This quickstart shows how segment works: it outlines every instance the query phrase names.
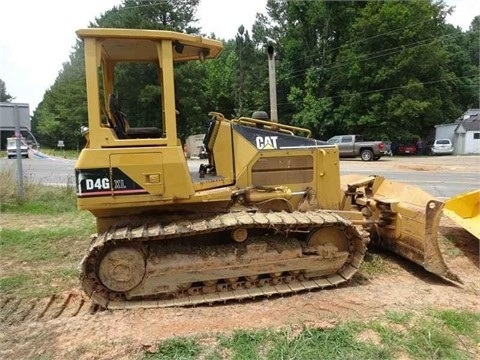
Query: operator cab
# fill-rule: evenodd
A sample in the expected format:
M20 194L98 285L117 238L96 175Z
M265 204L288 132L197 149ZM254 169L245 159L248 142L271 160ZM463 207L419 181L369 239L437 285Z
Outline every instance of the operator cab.
M87 86L89 144L90 148L120 147L131 146L180 146L177 136L174 64L194 60L214 58L221 52L223 45L220 41L205 39L196 36L166 31L91 28L78 30L77 35L84 40ZM126 80L134 78L134 82Z

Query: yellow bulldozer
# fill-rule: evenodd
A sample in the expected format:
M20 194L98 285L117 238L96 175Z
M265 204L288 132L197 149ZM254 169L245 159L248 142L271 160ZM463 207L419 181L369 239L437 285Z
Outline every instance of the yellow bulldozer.
M84 42L88 113L88 128L83 129L87 142L75 165L78 207L89 211L96 217L97 231L81 264L81 280L84 291L98 304L109 309L148 307L186 306L299 292L334 286L347 281L359 270L369 243L373 242L415 262L434 274L455 282L460 280L447 268L439 249L437 234L444 204L418 188L393 182L378 176L340 176L338 147L311 138L310 130L263 119L246 117L229 119L219 112L211 112L204 142L208 158L196 169L191 168L177 134L174 67L177 63L215 58L223 50L222 42L197 36L167 31L90 28L78 30L77 34ZM158 70L158 119L148 127L136 127L122 110L115 87L117 68L126 63L150 64Z

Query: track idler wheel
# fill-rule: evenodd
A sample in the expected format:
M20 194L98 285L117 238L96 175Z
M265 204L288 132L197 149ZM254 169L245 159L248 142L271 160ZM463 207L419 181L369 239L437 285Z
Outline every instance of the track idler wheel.
M98 269L98 276L103 285L109 290L117 292L127 292L133 289L140 284L143 279L145 274L146 264L145 255L139 248L123 246L108 251L101 259Z
M335 227L325 227L312 231L309 235L307 241L308 250L323 256L325 258L330 258L334 257L337 252L341 252L348 251L348 240L345 235L343 231Z

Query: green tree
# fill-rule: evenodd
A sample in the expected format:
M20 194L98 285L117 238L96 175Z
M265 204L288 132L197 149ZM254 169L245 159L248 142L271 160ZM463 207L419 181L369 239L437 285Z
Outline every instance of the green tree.
M427 1L414 1L369 2L361 11L354 25L351 40L341 50L335 69L335 74L342 89L335 112L335 117L338 127L373 137L388 138L392 140L426 134L436 124L447 121L458 110L451 100L454 93L451 85L458 79L448 66L448 53L442 43L449 40L450 34L446 34L441 30L446 9L442 3L431 3Z
M451 95L448 99L451 111L447 114L450 121L457 118L469 108L474 107L478 100L476 95L479 90L479 79L478 44L479 32L472 29L465 33L460 28L456 28L451 25L445 25L443 29L444 37L443 46L446 51L447 64L446 65L449 71L454 75L446 85L451 89ZM472 54L472 51L476 46L477 52Z
M200 0L165 0L161 1L155 0L124 0L122 5L113 7L112 9L107 11L100 17L90 24L93 27L120 28L128 28L149 29L179 31L183 31L187 33L199 33L199 28L191 25L198 21L195 17L196 11Z
M277 69L277 87L279 114L282 121L310 128L316 136L326 138L341 132L360 132L367 136L394 139L401 137L426 136L435 124L452 121L467 107L473 106L478 95L478 36L478 20L473 22L470 30L466 33L445 24L445 17L452 10L442 1L418 0L411 1L367 2L341 2L294 0L268 0L267 5L267 15L257 15L253 37L258 43L273 40L278 51L280 60Z
M7 91L6 84L1 78L0 81L0 102L9 102L14 99Z
M237 61L237 57L235 51L235 44L233 40L225 42L225 48L216 60L205 62L206 71L205 78L206 85L205 89L206 107L209 111L215 111L223 113L228 118L234 117L235 115L236 104L234 96L231 95L235 93L235 65Z
M245 30L243 26L240 26L235 39L235 52L236 56L235 71L235 99L236 105L235 114L237 117L244 116L251 116L254 111L268 109L268 68L266 52L261 49L257 49L249 34L249 32Z
M341 44L348 40L351 27L355 19L355 10L365 5L360 2L333 2L298 0L300 1L272 1L267 1L267 11L268 17L258 14L254 29L254 38L266 42L273 41L278 53L277 86L279 116L282 121L311 129L317 137L322 136L333 123L332 119L333 105L329 95L335 91L336 81L332 74L331 69L336 60Z
M480 108L480 14L472 20L469 30L466 33L465 48L467 50L470 66L470 68L466 75L469 83L470 97L466 94L463 99L469 99L463 104L465 108Z
M81 126L86 124L87 114L83 45L77 41L76 49L70 57L70 61L63 64L63 69L59 74L55 82L45 93L42 101L38 106L34 113L32 120L32 126L38 135L38 140L45 146L55 147L59 139L63 140L67 149L75 149L81 146L83 141L80 134L80 130Z

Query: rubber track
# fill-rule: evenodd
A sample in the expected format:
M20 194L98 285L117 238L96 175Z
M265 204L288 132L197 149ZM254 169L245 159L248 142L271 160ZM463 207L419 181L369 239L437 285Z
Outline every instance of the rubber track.
M367 244L369 240L368 233L353 226L350 222L335 214L327 211L318 210L307 212L291 212L264 213L241 211L205 217L198 216L176 222L172 216L172 222L166 221L166 226L159 223L133 227L111 228L99 236L93 238L88 254L81 262L81 277L83 288L92 301L107 309L156 308L179 306L189 306L234 300L250 299L280 294L294 293L335 286L348 280L357 272L363 260ZM316 279L301 280L275 285L224 291L208 294L181 295L183 296L166 300L126 300L111 292L103 286L97 277L95 264L97 255L101 254L107 246L136 242L140 243L179 238L201 234L228 231L241 227L250 228L272 228L284 233L301 229L321 228L326 226L335 226L343 230L350 242L350 254L345 265L334 274Z

